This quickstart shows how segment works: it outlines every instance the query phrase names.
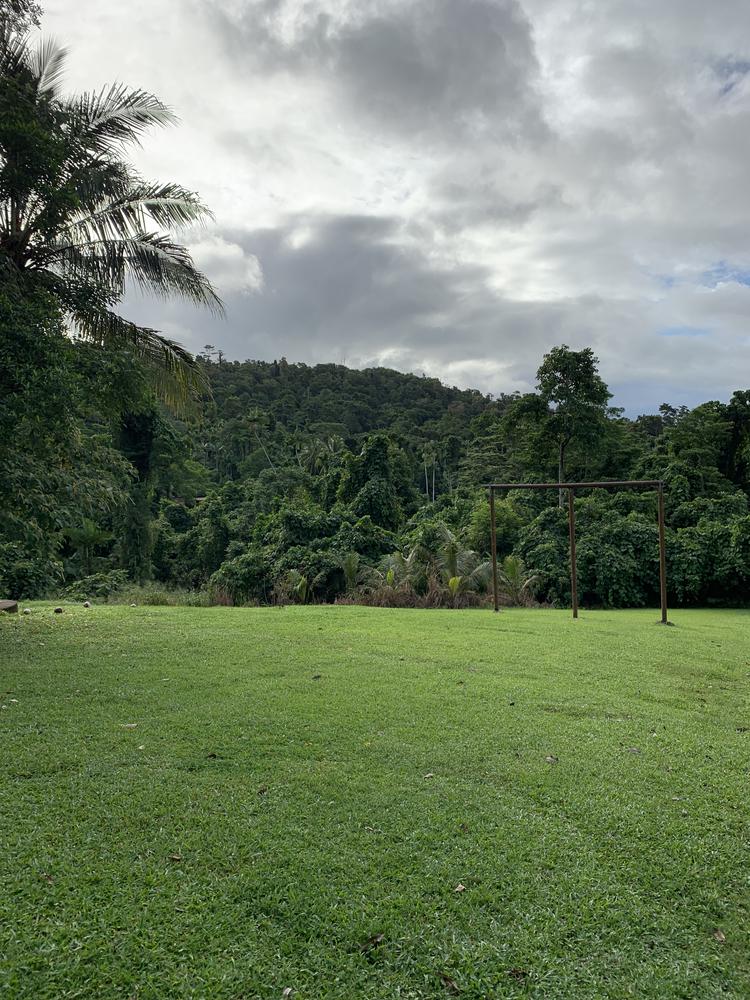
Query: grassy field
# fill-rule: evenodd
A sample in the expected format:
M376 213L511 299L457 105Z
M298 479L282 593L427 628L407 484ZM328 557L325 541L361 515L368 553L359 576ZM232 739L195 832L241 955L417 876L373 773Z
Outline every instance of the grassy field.
M54 617L50 605L34 605L32 616L0 620L0 864L0 995L18 1000L199 998L329 1000L369 998L747 998L750 994L750 710L750 615L743 612L674 612L675 628L656 626L657 612L584 613L576 623L563 611L404 612L353 607L280 609L71 607Z

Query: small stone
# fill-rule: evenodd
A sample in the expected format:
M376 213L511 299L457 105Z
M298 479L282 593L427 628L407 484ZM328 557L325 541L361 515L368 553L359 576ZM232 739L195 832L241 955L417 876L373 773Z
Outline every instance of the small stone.
M54 608L54 613L57 614L62 614L64 609L60 606Z

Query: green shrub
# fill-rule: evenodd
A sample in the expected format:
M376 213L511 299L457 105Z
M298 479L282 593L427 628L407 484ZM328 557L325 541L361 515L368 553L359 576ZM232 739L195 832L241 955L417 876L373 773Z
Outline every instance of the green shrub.
M65 596L74 600L106 599L124 588L128 583L128 576L125 570L119 569L114 569L109 571L93 574L78 580L66 587Z

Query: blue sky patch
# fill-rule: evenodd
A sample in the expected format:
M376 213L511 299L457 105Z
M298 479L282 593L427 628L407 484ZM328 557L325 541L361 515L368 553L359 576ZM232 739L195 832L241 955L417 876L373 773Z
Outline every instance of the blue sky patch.
M709 287L714 288L721 283L736 283L750 286L750 270L745 269L733 266L726 261L721 260L703 274L701 283Z
M686 326L676 326L664 328L656 332L661 336L672 337L694 337L709 336L711 332L709 329L684 325Z

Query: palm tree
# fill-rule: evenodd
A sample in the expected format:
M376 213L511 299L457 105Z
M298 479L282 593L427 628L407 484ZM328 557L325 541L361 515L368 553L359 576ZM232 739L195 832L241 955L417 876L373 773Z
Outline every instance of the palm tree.
M197 270L187 249L172 239L171 231L204 221L211 216L196 194L174 183L152 183L141 178L123 157L126 147L138 144L147 129L175 123L175 114L151 94L116 84L97 92L68 97L59 91L66 51L48 39L34 49L24 36L13 32L6 22L0 22L0 281L15 283L22 294L38 289L49 294L78 336L104 347L129 347L146 363L164 400L183 408L204 384L201 369L183 347L152 329L130 322L113 311L129 284L164 297L176 295L220 313L223 305L206 277Z
M477 553L472 550L463 548L459 539L444 523L441 527L442 542L438 558L444 581L456 606L461 595L469 591L482 592L488 588L491 577L491 564L487 561L481 561Z
M537 579L537 575L529 573L520 557L513 555L507 555L498 568L498 588L511 604L516 606L529 604L531 596L530 591Z
M354 551L350 551L340 556L340 565L344 575L346 591L348 593L355 591L362 578L362 571L360 563L360 554Z

